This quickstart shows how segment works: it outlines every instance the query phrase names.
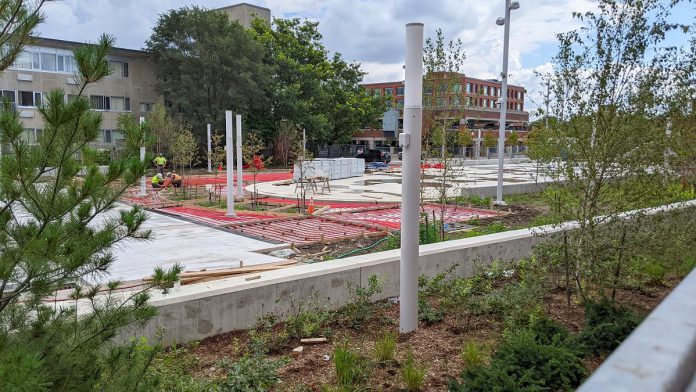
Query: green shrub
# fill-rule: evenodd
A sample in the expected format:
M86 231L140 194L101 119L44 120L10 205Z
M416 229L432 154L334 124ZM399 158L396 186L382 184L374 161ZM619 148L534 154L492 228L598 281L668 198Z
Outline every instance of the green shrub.
M454 381L450 382L450 391L549 391L570 390L578 385L585 375L586 369L578 356L566 347L540 343L535 333L530 330L523 330L507 336L497 352L489 366L479 366L465 369L462 374L463 383Z
M427 325L431 325L440 322L444 319L444 312L441 310L437 310L431 306L427 299L422 296L419 296L418 301L418 317L419 321L423 321Z
M414 355L410 350L407 354L407 358L402 367L401 371L404 382L408 391L421 391L425 377L426 372L425 368L416 364L415 361Z
M334 360L337 379L337 382L340 387L355 387L361 385L367 378L369 374L369 370L367 362L363 357L351 350L347 343L343 343L336 346L334 350Z
M389 362L394 360L394 355L396 350L397 336L395 333L389 332L385 332L375 343L374 350L375 358L378 362L382 363Z
M641 274L645 277L645 282L649 285L663 285L667 270L663 265L656 260L646 260L641 267Z
M318 311L300 310L299 312L289 317L285 324L287 332L291 337L300 339L330 335L331 329L327 326L332 317L331 313L327 311Z
M250 338L248 348L250 353L255 354L261 354L276 353L283 350L287 345L289 341L289 336L285 329L281 328L274 331L274 326L278 321L277 316L270 314L266 314L259 319L253 329L248 332Z
M227 378L219 384L219 390L222 392L264 392L269 390L276 386L280 379L276 371L287 362L283 359L277 360L270 360L261 355L247 355L231 363L224 361L220 363L228 372Z
M640 318L631 310L617 304L613 301L607 298L603 298L598 302L588 301L585 305L585 327L578 338L586 351L590 354L600 355L608 353L612 351L637 327L640 322Z
M339 322L352 328L357 329L363 328L367 322L371 321L374 314L374 305L371 300L373 296L382 292L383 288L383 284L377 275L371 275L368 279L368 285L364 288L359 286L355 287L349 285L349 289L353 300L341 309L339 316Z
M676 272L678 276L682 278L687 276L695 267L696 269L696 257L692 256L690 256L682 260L682 261L677 267Z
M200 377L195 377L188 372L188 369L193 368L198 365L199 361L195 356L190 353L188 347L174 347L166 351L162 352L154 358L152 364L142 378L142 385L149 386L145 389L155 392L175 391L188 392L193 392L209 390L213 388L213 381ZM146 348L141 344L140 350Z
M470 368L482 366L486 363L486 356L485 351L482 345L477 343L473 341L467 341L464 345L461 352L461 356L464 362L465 368Z

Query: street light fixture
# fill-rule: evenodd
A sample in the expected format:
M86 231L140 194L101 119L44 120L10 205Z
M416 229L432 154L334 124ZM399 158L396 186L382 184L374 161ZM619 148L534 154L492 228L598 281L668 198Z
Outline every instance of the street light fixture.
M502 87L500 103L499 137L498 144L498 176L496 200L494 204L499 205L507 205L503 200L503 179L504 153L506 122L507 98L508 57L509 49L510 19L510 11L518 9L520 6L518 1L505 0L505 17L496 18L496 24L500 26L504 26L503 70L501 75L502 79Z

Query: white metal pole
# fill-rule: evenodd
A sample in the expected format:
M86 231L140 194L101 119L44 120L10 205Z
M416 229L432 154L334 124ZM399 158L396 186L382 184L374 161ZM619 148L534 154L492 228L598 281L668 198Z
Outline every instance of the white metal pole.
M508 87L507 89L508 67L509 35L510 33L510 22L511 0L506 0L505 12L504 35L503 61L502 82L502 92L500 110L499 132L498 149L498 172L496 205L505 205L503 198L503 181L504 159L505 132L506 124L507 99Z
M240 199L243 198L243 176L242 137L242 128L241 115L237 114L236 117L236 130L237 168L237 195Z
M228 110L225 111L226 129L226 169L227 191L227 207L226 216L236 216L234 208L234 188L233 175L234 169L233 150L232 111Z
M208 162L207 168L208 172L212 172L212 165L211 158L212 160L211 139L211 125L209 122L207 125L207 156Z
M143 175L141 179L140 189L139 196L146 196L147 192L146 191L146 175ZM140 159L146 166L147 168L147 163L145 162L146 150L145 146L141 146L140 149ZM143 125L145 121L145 117L140 117L139 119L139 123L142 130L142 125Z
M401 238L400 283L400 332L407 333L416 330L418 325L418 270L419 248L419 217L422 109L423 45L423 23L408 23L406 27L405 86L404 125L404 132L399 135L402 148L402 175Z

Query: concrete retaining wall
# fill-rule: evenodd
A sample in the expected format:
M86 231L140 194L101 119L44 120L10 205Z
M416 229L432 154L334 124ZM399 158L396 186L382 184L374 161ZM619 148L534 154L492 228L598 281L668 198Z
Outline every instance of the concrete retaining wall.
M370 276L377 273L384 281L384 290L378 299L397 296L399 291L399 270L400 250L389 251L262 273L260 279L248 281L241 277L176 288L169 295L156 294L150 303L158 308L158 315L143 329L130 333L153 338L160 327L165 329L163 344L168 345L196 340L227 332L252 327L260 316L272 311L284 320L301 301L315 302L336 308L351 302L350 287L365 286ZM533 235L532 230L524 229L471 238L421 246L419 264L419 273L432 277L456 265L455 272L461 276L471 276L477 263L489 263L495 260L512 260L527 257L539 238Z

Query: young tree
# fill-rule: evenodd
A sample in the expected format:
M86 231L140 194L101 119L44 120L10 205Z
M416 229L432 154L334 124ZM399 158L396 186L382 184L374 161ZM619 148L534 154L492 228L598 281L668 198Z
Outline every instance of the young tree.
M155 140L155 152L162 153L166 157L171 155L170 146L180 128L179 124L168 114L165 107L161 103L157 102L152 108L151 112L147 115L147 121L150 127L151 133Z
M270 159L261 157L261 152L265 150L266 146L255 132L251 132L245 135L244 143L242 150L243 161L249 165L253 175L253 198L256 198L256 177L260 171L264 170Z
M606 277L613 275L621 261L609 256L607 251L616 248L613 237L602 234L612 222L617 222L619 213L631 207L645 205L663 188L663 180L669 176L663 163L666 149L665 124L661 96L671 89L670 83L677 64L671 61L672 50L666 46L665 34L681 26L670 20L671 3L655 0L630 0L624 1L600 0L597 11L574 15L584 24L580 29L559 35L560 47L549 83L555 99L552 108L557 121L546 130L543 138L535 137L535 154L556 183L548 193L554 209L563 220L577 220L580 228L566 234L572 262L569 272L580 296L585 299L601 293L598 289L606 286ZM565 162L560 163L559 154L564 154Z
M274 140L274 145L275 159L285 167L287 167L291 150L298 137L298 130L296 125L287 120L281 120L278 126L278 130Z
M121 282L110 282L105 286L82 287L84 281L96 275L108 274L114 260L111 248L124 239L148 239L150 232L141 228L147 216L138 208L120 208L115 203L145 173L145 163L139 159L139 147L146 139L141 127L126 129L127 147L122 156L112 161L105 172L101 172L95 161L98 153L89 147L101 130L102 115L91 110L84 93L92 84L100 82L110 72L106 59L114 38L102 36L98 43L78 48L73 52L78 70L77 100L65 102L65 91L58 89L47 93L40 114L44 123L43 134L36 145L29 145L22 137L23 126L17 112L6 107L0 114L0 131L2 143L10 146L12 154L3 155L0 164L0 310L0 390L91 390L98 384L105 390L144 390L140 379L152 355L138 356L136 344L116 345L114 339L125 326L145 323L156 311L147 304L149 288L160 285L170 286L177 278L179 266L167 272L158 269L151 284L131 294L117 291ZM71 301L53 305L48 300L69 284L75 286Z
M193 165L198 163L200 159L198 152L199 150L199 146L196 138L189 128L182 125L182 129L177 132L170 148L174 164L178 164L182 171L183 176L186 167L191 170Z
M225 144L225 136L221 133L216 132L211 135L211 160L213 165L215 166L216 176L218 173L225 164L226 157Z

